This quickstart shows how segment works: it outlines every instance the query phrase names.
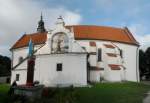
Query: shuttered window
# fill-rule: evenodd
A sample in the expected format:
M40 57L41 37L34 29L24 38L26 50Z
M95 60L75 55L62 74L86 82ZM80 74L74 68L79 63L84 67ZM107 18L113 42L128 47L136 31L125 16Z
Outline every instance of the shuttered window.
M102 61L102 51L99 47L98 52L98 62L101 61Z

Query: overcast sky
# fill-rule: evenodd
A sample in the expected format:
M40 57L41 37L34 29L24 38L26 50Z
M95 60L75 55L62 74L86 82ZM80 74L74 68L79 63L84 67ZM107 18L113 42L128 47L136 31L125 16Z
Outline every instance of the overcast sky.
M149 45L150 43L150 9L150 0L0 0L0 54L3 55L10 56L10 53L11 54L9 50L12 45L26 32L27 33L31 33L36 32L37 24L40 18L41 12L42 12L45 23L46 28L49 29L53 26L55 22L57 17L60 15L62 15L67 25L76 24L98 25L110 26L119 27L123 28L123 27L127 26L136 38L141 44L142 45Z

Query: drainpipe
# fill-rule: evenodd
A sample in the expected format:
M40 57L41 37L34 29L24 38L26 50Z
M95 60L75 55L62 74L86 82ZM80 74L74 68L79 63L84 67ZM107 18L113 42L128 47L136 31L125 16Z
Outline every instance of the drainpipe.
M86 57L87 67L87 83L91 82L90 81L90 74L89 67L90 67L88 59L89 59L89 53L87 53L87 59Z
M139 47L137 47L136 52L136 74L137 82L140 82L139 73Z

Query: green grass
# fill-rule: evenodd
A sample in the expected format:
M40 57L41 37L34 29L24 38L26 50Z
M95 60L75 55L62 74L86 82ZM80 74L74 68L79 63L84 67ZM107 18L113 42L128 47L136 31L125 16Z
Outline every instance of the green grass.
M150 92L150 85L146 85L141 83L125 82L126 83L101 83L95 84L91 87L89 87L75 88L75 92L77 96L77 101L76 99L75 103L142 103L142 101L145 95L149 90ZM9 97L7 94L7 93L9 89L9 85L5 84L0 84L0 103L7 103L7 101ZM66 93L66 92L64 89L63 91Z
M95 84L93 87L89 88L87 87L83 88L79 88L78 87L77 92L79 96L78 103L142 103L143 97L144 99L144 94L148 91L150 90L150 85L145 85L140 83L136 83L129 82L125 83L103 83Z
M8 91L10 86L7 84L0 84L0 103L6 103L8 98Z

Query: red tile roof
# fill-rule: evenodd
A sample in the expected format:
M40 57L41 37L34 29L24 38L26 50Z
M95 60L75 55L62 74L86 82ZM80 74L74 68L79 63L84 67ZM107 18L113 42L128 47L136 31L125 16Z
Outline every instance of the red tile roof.
M25 34L13 45L11 49L14 49L23 47L28 46L28 44L31 37L32 41L35 45L38 44L42 44L46 42L47 36L47 32L43 32L45 33L37 33L29 34Z
M113 57L117 57L117 54L111 53L107 53L108 56Z
M101 26L97 26L81 25L75 25L71 26L67 26L67 28L69 28L73 27L73 30L75 35L75 39L77 39L82 40L80 39L87 40L105 40L114 41L126 43L130 44L139 45L139 44L135 39L130 31L126 28L119 28L111 27Z
M105 47L108 48L113 48L111 49L116 48L112 45L108 44L104 44Z
M101 40L112 41L126 43L128 44L139 45L137 41L135 40L133 36L127 28L122 29L122 28L107 27L101 26L93 26L79 25L76 25L72 26L67 26L65 27L71 30L73 30L75 39L78 40ZM40 33L26 34L21 37L12 47L11 49L13 49L27 46L30 39L31 37L34 44L38 44L45 43L47 38L47 32L43 32L45 33Z
M92 41L89 42L90 46L92 46L96 47L96 42Z
M112 70L120 70L120 68L121 70L120 65L113 64L109 64L109 66L111 69Z

